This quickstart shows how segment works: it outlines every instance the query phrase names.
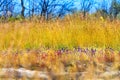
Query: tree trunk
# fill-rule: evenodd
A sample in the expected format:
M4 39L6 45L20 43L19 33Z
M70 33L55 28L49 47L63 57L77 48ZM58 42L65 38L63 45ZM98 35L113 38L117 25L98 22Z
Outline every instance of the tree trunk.
M85 20L86 16L86 11L83 11L83 17Z
M21 0L21 6L22 8L21 15L23 19L25 16L24 11L25 13L24 1L25 0Z

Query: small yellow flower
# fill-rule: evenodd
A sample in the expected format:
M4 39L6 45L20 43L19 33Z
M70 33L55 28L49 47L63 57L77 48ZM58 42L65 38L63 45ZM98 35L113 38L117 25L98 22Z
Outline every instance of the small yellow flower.
M104 21L104 19L101 15L100 20L103 21Z

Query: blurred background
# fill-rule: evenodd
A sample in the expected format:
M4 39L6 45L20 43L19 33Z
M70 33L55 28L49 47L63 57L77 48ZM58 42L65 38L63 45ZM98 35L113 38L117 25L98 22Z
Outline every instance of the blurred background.
M109 17L112 19L115 18L119 17L120 7L120 1L118 0L0 0L0 18L3 19L7 19L11 17L14 18L29 18L35 16L39 18L45 18L43 19L48 20L58 18L62 18L66 15L71 14L69 15L78 13L81 14L84 18L89 14L94 14L94 15L98 14L104 18Z

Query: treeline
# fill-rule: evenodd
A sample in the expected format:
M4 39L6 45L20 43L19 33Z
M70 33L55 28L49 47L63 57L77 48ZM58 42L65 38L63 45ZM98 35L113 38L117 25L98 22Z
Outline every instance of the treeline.
M31 19L33 17L38 17L36 18L41 19L48 20L58 18L62 18L67 14L73 14L77 12L82 13L82 17L85 18L86 18L88 13L92 10L95 11L95 16L97 16L99 15L103 17L104 18L108 18L108 17L112 20L116 19L120 12L120 1L118 0L104 0L100 1L94 0L79 0L81 1L73 0L0 0L0 18L1 20L16 19L14 20L19 19L24 19L28 18ZM74 6L77 4L79 6Z

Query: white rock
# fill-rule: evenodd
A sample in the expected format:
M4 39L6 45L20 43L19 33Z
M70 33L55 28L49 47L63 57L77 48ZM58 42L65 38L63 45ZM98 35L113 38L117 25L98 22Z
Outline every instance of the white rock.
M24 77L31 78L35 78L33 77L38 78L48 78L48 76L44 73L46 72L35 71L27 70L23 68L18 69L10 68L2 68L0 71L0 77L3 76L7 76L7 72L9 75L14 75L14 77L16 77L15 75L17 75L17 77L22 77L26 76ZM16 71L17 74L15 74Z

